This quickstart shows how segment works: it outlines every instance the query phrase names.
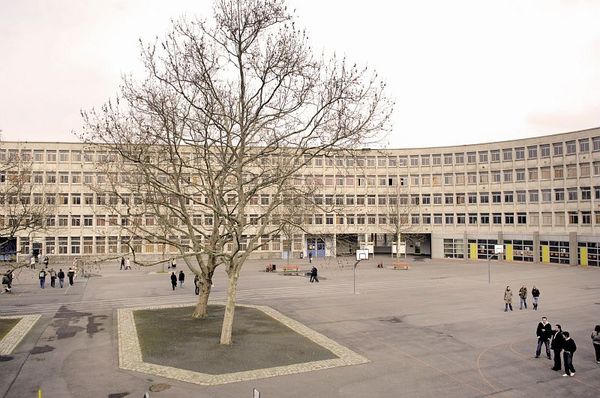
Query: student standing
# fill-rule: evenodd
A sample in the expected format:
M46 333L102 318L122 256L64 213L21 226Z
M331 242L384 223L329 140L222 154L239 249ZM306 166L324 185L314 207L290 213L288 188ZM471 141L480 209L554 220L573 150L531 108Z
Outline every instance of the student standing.
M527 289L525 285L524 285L520 288L519 292L520 302L520 310L524 309L523 308L527 309L527 301L526 303L527 295Z
M552 331L553 334L551 344L550 346L554 353L554 365L551 370L560 371L562 366L561 361L561 352L563 348L564 338L562 332L561 325L556 324L556 329Z
M120 262L120 270L123 270L125 267L125 261L124 257L121 257Z
M71 266L67 274L67 278L68 276L70 286L72 286L74 284L74 280L75 272Z
M45 287L46 272L43 268L39 273L39 278L40 288L44 289Z
M547 358L552 359L550 354L549 341L552 335L552 331L551 326L547 321L547 317L542 317L541 323L539 322L536 330L536 334L538 339L535 358L539 358L541 351L542 345L545 345Z
M55 288L56 275L56 271L52 268L49 270L51 281L51 287L54 288Z
M591 335L593 345L595 352L596 363L600 364L600 325L596 325L594 330Z
M507 286L504 294L505 308L504 312L505 310L506 313L510 307L510 311L512 311L512 296L513 294L511 288L510 290L510 286Z
M196 274L194 278L195 291L195 295L199 295L200 289L200 280L198 275Z
M176 277L175 272L172 272L171 276L170 276L172 288L172 290L176 290L175 289L177 285L177 275Z
M573 356L576 349L576 345L574 341L570 336L569 332L567 331L563 332L564 337L563 352L563 358L564 362L565 372L562 376L569 376L573 377L575 374L575 369L573 365Z
M185 275L182 269L179 273L179 278L178 276L180 287L181 288L183 288L185 277Z
M62 269L59 269L58 276L60 288L63 288L64 284L65 273L64 273Z
M536 310L538 309L538 302L540 294L540 291L536 288L535 284L532 289L533 305L533 309Z

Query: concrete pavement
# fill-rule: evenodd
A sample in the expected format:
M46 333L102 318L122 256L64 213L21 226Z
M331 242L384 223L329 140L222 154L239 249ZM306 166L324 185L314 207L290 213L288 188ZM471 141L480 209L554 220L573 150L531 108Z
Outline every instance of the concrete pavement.
M103 266L101 276L79 281L69 289L39 289L35 275L22 274L15 284L14 295L0 295L0 315L40 313L42 317L9 357L0 362L0 397L34 397L40 387L46 397L140 397L151 388L163 391L150 393L152 397L249 397L254 387L261 391L261 397L386 397L409 396L430 397L531 396L535 395L593 397L600 396L600 367L596 364L589 335L596 324L600 324L600 269L521 263L492 263L492 283L488 284L487 263L449 260L415 261L409 271L376 268L376 262L391 260L380 257L360 264L356 274L357 294L353 294L353 274L350 260L340 266L336 260L315 260L321 282L310 284L307 278L261 272L268 261L253 261L246 265L241 278L238 296L240 303L270 306L364 356L372 362L366 364L218 386L205 387L118 369L116 308L191 302L195 300L191 277L183 289L170 290L169 274L155 272L161 269L119 271L116 265ZM550 369L552 362L544 358L534 359L536 325L543 314L552 324L561 323L579 345L573 359L577 377L565 378ZM534 283L541 291L539 311L519 310L517 291L523 282L530 290ZM224 300L226 282L223 270L218 270L212 298ZM515 292L512 312L504 313L503 290L509 284ZM308 269L308 261L299 264Z

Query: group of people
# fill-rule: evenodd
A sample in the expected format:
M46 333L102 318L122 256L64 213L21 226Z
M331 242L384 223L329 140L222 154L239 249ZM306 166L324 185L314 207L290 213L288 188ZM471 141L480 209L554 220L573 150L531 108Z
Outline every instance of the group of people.
M537 344L535 358L539 358L541 353L542 346L545 346L546 355L548 359L553 359L550 350L553 351L554 364L551 369L555 371L561 371L564 363L564 373L562 376L575 376L575 369L573 365L573 356L577 348L576 344L568 331L563 331L560 324L556 324L553 330L546 317L542 317L541 322L539 322L536 330ZM591 335L592 342L595 352L596 363L600 364L600 325L596 325L594 330ZM561 361L561 351L562 353L562 364Z
M120 262L120 270L131 270L131 265L130 260L129 258L125 259L124 257L121 257Z
M172 288L173 291L177 287L177 283L179 280L179 287L183 289L185 279L185 275L183 271L182 269L177 277L174 271L172 273L170 277Z
M46 278L49 274L50 278L50 286L55 289L56 285L56 279L58 278L60 288L64 287L65 274L63 270L59 269L58 273L52 268L48 270L43 269L38 273L38 277L40 285L40 288L44 289L45 287ZM74 280L76 273L74 267L70 267L66 275L68 279L70 287L74 284Z
M527 303L528 291L526 286L523 284L519 291L519 310L527 309ZM510 287L511 286L507 286L504 295L505 308L504 311L507 312L508 310L513 311L512 305L513 293ZM534 284L531 292L533 304L533 309L537 311L539 302L540 292L538 288Z

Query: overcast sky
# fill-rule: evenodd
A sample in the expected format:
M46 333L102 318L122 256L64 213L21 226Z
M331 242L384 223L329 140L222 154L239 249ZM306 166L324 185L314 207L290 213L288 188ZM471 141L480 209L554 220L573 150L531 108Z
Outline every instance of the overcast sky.
M416 147L476 143L528 137L600 126L600 1L592 0L513 0L346 1L340 0L287 0L290 8L295 9L299 25L305 27L316 49L324 49L346 55L349 59L376 69L388 81L389 95L396 100L393 131L387 144L391 147ZM150 39L167 31L171 20L184 14L210 16L213 6L211 0L0 0L0 127L3 140L76 141L72 133L81 129L80 110L99 106L117 92L122 74L140 69L138 38Z

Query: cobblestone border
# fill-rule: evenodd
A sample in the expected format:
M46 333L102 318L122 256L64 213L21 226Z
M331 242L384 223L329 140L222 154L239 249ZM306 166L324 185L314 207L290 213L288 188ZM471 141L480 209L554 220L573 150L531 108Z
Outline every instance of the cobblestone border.
M10 355L16 347L42 315L26 315L4 316L0 316L0 319L21 319L0 341L0 355Z
M138 338L133 312L137 310L145 310L186 307L194 304L184 304L140 307L134 308L118 309L119 368L136 371L201 385L216 385L307 372L317 370L368 363L369 360L319 333L269 307L250 305L239 305L237 306L253 308L261 311L317 344L333 352L338 358L304 363L239 372L214 375L196 372L188 370L144 362ZM210 303L220 305L224 303Z

